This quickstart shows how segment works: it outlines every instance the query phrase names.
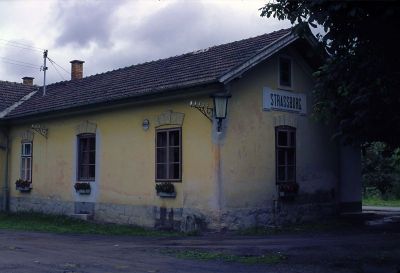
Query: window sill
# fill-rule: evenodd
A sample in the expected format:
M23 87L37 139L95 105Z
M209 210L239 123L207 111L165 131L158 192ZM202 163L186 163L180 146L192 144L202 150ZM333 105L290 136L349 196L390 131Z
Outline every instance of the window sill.
M32 187L16 187L16 190L18 190L22 193L29 193L32 189Z
M170 193L161 192L157 193L158 196L162 198L175 198L176 196L176 192Z
M82 190L77 190L76 192L81 195L90 195L91 193L91 189L86 189L84 190L80 189Z

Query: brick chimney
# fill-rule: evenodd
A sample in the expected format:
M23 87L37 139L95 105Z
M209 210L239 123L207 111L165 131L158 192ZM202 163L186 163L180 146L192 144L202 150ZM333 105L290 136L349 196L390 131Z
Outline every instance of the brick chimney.
M83 75L83 65L84 61L76 60L72 60L71 62L70 60L71 66L71 80L75 80L82 79Z
M26 85L33 86L33 82L34 78L32 77L23 77L22 80L23 80L23 84Z

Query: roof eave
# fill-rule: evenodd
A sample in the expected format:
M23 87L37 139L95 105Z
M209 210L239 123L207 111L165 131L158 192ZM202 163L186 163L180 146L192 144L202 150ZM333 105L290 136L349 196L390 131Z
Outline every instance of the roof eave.
M275 41L267 46L258 53L245 62L231 70L222 76L218 79L220 83L226 84L236 78L241 76L244 73L263 61L267 59L285 47L293 43L297 40L300 39L299 35L293 32L290 32ZM314 48L318 43L315 37L311 34L305 34L302 38L306 39Z

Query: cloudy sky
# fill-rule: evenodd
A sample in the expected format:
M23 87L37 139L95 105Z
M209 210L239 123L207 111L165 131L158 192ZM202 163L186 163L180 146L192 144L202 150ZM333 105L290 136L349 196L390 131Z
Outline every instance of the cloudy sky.
M11 1L0 0L0 80L4 80L20 82L22 77L27 76L35 77L35 84L42 85L43 75L39 68L43 63L43 49L48 49L48 56L60 66L55 66L57 70L48 62L48 83L70 79L70 61L74 59L84 60L84 76L91 75L139 63L168 57L220 44L254 36L288 27L290 23L260 17L259 9L268 1L248 0L216 0L212 1L154 0L135 1L131 0L105 0L101 1L87 0L65 1L23 0Z

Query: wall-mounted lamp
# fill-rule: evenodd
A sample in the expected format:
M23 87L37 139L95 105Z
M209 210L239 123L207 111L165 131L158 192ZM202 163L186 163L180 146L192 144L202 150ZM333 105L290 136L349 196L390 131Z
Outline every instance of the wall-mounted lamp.
M217 93L212 95L213 100L214 104L214 117L219 120L218 121L218 127L217 131L221 133L222 120L226 118L227 114L228 99L232 96L228 93Z
M222 120L226 118L227 114L227 111L228 99L232 96L228 93L216 93L211 96L213 99L213 107L209 107L209 105L194 101L190 101L189 106L192 107L196 108L198 110L212 122L213 117L217 119L218 119L218 127L217 131L221 133L222 121Z
M142 123L142 126L145 132L146 131L149 129L150 125L150 123L148 119L144 119Z

